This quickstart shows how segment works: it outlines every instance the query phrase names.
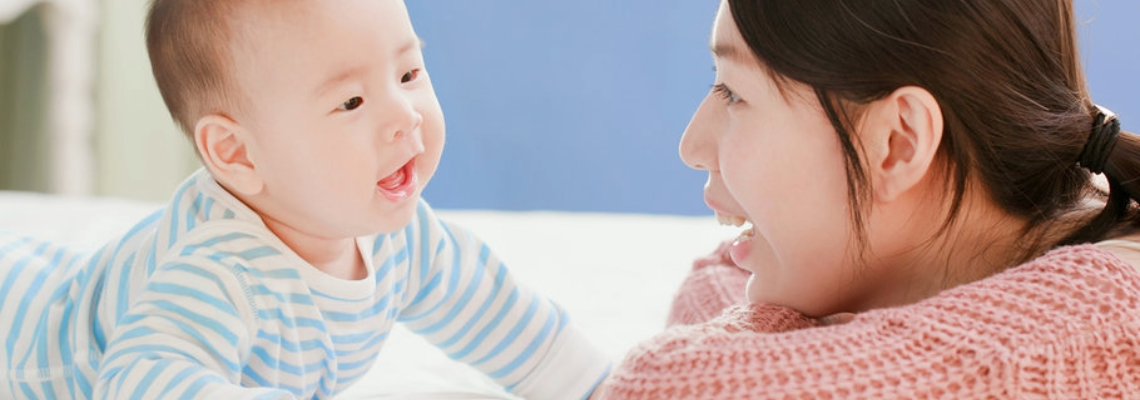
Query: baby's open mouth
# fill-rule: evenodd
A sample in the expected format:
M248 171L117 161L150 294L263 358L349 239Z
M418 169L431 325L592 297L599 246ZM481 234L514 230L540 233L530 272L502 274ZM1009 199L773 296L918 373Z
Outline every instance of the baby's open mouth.
M410 197L415 191L417 184L417 176L415 168L415 158L412 158L408 163L393 173L377 182L376 187L387 199L394 201L401 201Z

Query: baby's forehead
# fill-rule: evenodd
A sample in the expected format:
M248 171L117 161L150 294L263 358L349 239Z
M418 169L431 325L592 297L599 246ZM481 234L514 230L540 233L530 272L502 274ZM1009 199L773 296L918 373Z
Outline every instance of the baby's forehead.
M224 15L228 33L223 40L213 44L226 61L231 64L236 60L242 58L263 56L267 41L278 43L286 43L298 41L299 36L291 33L303 32L307 29L305 20L313 18L306 15L303 3L324 3L318 2L291 0L242 0L229 5Z
M286 0L279 7L277 1L248 0L231 14L229 25L232 32L229 43L225 45L227 69L241 88L276 86L282 92L301 85L307 93L319 95L324 82L373 74L383 70L398 68L398 64L417 58L422 45L399 2L386 0L371 0L344 2L337 0L316 1Z

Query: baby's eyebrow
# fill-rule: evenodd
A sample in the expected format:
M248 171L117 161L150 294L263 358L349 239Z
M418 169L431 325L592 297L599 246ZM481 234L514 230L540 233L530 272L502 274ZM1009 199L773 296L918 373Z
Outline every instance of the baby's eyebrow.
M319 84L314 92L318 97L322 95L331 88L339 84L347 81L356 76L363 74L366 68L362 63L340 70Z
M405 46L401 47L401 53L411 49L411 48L415 48L422 49L427 45L422 38L416 36L414 40Z
M357 64L342 69L333 74L327 79L321 82L316 88L314 92L318 97L335 85L349 80L364 73L368 66L361 64ZM399 57L411 51L421 49L426 45L418 36L413 39L400 46L395 53L395 57Z
M413 50L419 50L424 47L425 43L422 39L417 36L412 39L404 43L404 44L397 48L395 55L398 56L404 55L406 53Z

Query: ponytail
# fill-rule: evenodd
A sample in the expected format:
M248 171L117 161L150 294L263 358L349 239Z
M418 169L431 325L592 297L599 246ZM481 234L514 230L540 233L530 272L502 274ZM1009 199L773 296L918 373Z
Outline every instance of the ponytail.
M1101 240L1111 234L1140 227L1140 215L1133 206L1133 200L1140 201L1140 138L1133 134L1120 129L1120 121L1113 112L1096 105L1097 112L1091 131L1078 160L1078 165L1094 173L1103 173L1108 183L1107 200L1104 209L1085 225L1063 240L1058 245L1077 244Z

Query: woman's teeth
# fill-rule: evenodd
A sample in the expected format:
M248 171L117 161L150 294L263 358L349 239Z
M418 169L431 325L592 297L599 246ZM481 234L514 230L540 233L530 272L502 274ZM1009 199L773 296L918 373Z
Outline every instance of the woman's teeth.
M717 213L716 216L720 224L726 226L745 227L736 240L739 242L749 240L753 237L755 233L751 222L745 219L744 217L724 215Z
M716 216L718 221L721 225L728 226L733 226L738 227L743 226L747 219L737 216L730 216L717 213Z
M742 231L738 237L737 239L738 241L742 240L746 240L752 238L755 234L753 229L747 229L743 231Z

